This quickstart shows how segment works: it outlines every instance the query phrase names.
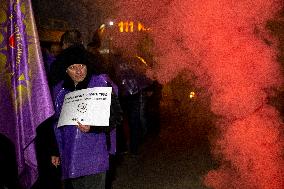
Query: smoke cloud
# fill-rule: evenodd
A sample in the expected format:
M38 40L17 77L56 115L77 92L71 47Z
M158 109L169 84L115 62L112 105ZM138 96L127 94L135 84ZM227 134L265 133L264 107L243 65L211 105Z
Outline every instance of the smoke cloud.
M275 108L269 105L268 99L271 95L271 89L279 87L282 83L282 78L280 66L276 60L277 56L277 41L272 38L267 39L269 35L265 28L266 22L274 17L283 6L282 0L209 0L162 0L158 1L150 0L146 2L141 0L119 0L117 6L119 11L117 17L128 20L139 20L151 28L150 34L154 41L155 47L154 54L156 62L153 69L157 79L162 83L168 82L183 70L188 70L197 76L198 85L207 88L211 98L211 109L219 118L216 126L220 134L212 146L212 153L220 162L219 168L211 171L205 176L204 183L208 187L216 189L284 189L284 162L282 154L283 146L283 135L281 135L281 121ZM137 39L133 35L131 40L126 40L122 43L121 48L134 47L133 40Z

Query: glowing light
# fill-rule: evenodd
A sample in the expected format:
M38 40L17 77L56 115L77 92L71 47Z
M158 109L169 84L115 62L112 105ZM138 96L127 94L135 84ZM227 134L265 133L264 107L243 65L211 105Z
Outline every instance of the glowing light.
M139 22L138 25L138 31L145 31L146 30L143 24Z
M114 24L113 20L112 22L111 20L109 23L110 26L113 26Z
M124 26L123 22L119 22L118 24L119 30L119 32L122 32L120 33L124 32Z
M196 97L196 93L192 91L189 93L189 98L192 99Z
M105 28L105 24L101 24L103 25L99 25L101 26L98 28L103 29Z
M147 62L145 61L146 60L141 57L137 55L136 54L136 58L138 58L141 62L147 66L148 66Z
M138 31L139 32L147 31L151 30L148 28L147 30L141 22L136 23L133 21L125 21L127 22L122 21L118 23L119 32L123 33L124 32L130 32L130 33Z

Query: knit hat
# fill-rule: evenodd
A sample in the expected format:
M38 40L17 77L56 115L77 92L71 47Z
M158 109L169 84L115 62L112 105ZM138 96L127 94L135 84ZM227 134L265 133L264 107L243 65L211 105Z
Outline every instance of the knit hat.
M65 70L70 66L74 64L84 64L88 66L89 64L88 55L86 50L82 48L78 47L74 47L70 48L66 49L67 50L63 52L62 56L58 57L59 58L58 60L62 66L63 71L67 71Z

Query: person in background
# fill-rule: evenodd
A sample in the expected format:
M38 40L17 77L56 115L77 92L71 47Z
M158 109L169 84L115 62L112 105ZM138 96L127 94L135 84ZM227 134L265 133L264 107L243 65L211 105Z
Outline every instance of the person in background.
M110 156L110 166L108 172L107 170L106 179L106 189L110 189L112 181L115 180L116 174L116 168L117 166L120 162L121 158L121 154L122 154L127 151L126 137L124 131L123 123L121 121L121 124L117 125L116 130L116 148L117 152L116 155L114 155ZM113 71L111 65L109 61L109 57L110 53L107 54L105 53L110 51L102 51L101 47L102 45L101 39L102 35L102 30L104 30L104 27L99 27L95 32L92 38L92 40L87 46L87 50L95 56L99 58L101 63L102 61L103 63L103 70L106 70L107 73L111 79L112 81L114 78Z
M106 48L102 47L102 40L101 40L104 35L103 33L105 30L105 26L103 25L96 30L93 35L92 40L87 46L87 51L94 55L102 63L101 65L103 69L104 72L109 75L110 78L113 79L112 76L113 78L112 66L109 60L110 55L111 57L110 50L108 49L104 49Z
M118 77L117 70L117 65L119 65L122 59L120 55L122 54L117 51L113 51L109 45L109 41L108 41L106 32L108 30L105 24L103 24L98 28L96 29L93 35L92 40L88 45L87 50L92 53L98 55L103 59L104 65L104 69L107 70L107 73L111 79L118 86L119 90L119 99L121 103L121 95L120 95L123 90L121 87L120 82L121 82ZM124 119L123 124L117 127L117 155L114 159L113 167L115 170L115 164L119 164L120 160L124 154L128 153L127 138L126 127L128 124L128 115L127 117L126 112L124 109Z
M127 122L129 130L129 149L130 155L134 157L138 155L140 146L142 143L147 132L147 128L144 122L146 118L145 117L145 100L146 100L144 91L147 87L151 85L152 81L148 78L141 72L137 71L137 64L139 64L139 60L135 57L127 58L118 54L114 57L117 64L114 65L115 79L119 89L119 97L122 108L124 113L127 118Z
M62 81L57 83L59 90L55 91L55 109L56 113L54 117L54 129L60 153L60 157L56 156L52 156L51 161L55 167L61 165L62 169L62 178L70 180L74 189L105 189L105 184L106 172L109 167L109 154L114 154L116 149L115 132L115 127L122 121L122 113L117 96L117 89L113 82L104 74L94 74L92 69L89 68L92 66L87 52L81 48L73 48L64 52L64 56L61 56L60 61L60 69L57 69L58 74L63 73ZM110 85L113 89L111 100L109 127L106 129L102 129L98 127L92 127L87 125L83 125L79 122L75 125L68 125L57 128L57 121L59 117L65 95L72 91L95 87L109 87Z
M118 137L118 151L123 154L130 152L131 156L135 157L138 153L140 144L142 143L143 139L147 132L145 106L145 94L144 90L150 86L152 82L141 70L141 61L137 57L128 55L127 56L119 49L115 49L113 48L109 38L108 28L104 25L100 25L102 26L96 30L93 36L92 41L89 45L91 50L95 53L101 52L105 60L105 66L111 79L117 84L119 93L119 98L124 114L124 122L128 127L129 134L129 138L126 137L128 133L124 133L124 128L120 127L117 131Z
M89 44L88 42L87 49L88 51L94 54L98 54L101 55L100 50L102 44L101 41L101 37L100 33L101 31L99 27L95 32L92 38L92 40Z

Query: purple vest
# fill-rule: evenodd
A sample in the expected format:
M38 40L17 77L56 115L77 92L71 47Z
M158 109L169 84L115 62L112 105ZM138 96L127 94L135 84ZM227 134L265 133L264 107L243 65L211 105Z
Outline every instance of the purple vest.
M74 178L104 172L109 169L109 153L114 154L116 149L116 134L115 129L111 131L110 135L111 141L111 146L110 151L107 150L106 135L103 133L98 134L94 133L85 133L81 132L78 128L73 125L65 126L58 128L56 122L54 128L57 141L59 148L61 161L62 171L62 175L63 179ZM106 87L108 82L112 85L114 93L118 94L117 93L117 88L109 78L105 75L100 75L96 76L93 76L90 81L88 87ZM70 92L62 87L55 97L55 106L56 116L59 117L61 109L64 99L65 95Z

